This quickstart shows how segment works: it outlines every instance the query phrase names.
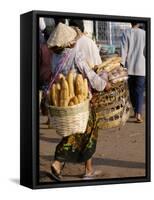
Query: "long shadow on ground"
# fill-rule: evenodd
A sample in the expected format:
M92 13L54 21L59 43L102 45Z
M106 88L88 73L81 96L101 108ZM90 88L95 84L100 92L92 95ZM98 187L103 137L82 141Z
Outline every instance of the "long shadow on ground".
M57 145L60 141L60 139L58 138L50 138L42 136L40 136L40 140L41 140L52 143L57 143Z
M121 160L117 160L106 158L100 158L94 157L93 160L94 165L104 165L117 167L128 168L137 168L144 169L145 167L145 163L140 162L128 161Z

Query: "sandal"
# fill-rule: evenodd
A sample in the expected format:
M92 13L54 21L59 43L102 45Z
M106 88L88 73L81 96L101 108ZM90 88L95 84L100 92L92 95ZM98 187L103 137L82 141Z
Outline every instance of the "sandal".
M136 119L136 123L143 123L143 119Z
M88 174L84 174L82 178L85 180L89 179L93 179L96 175L95 171L93 171L93 172Z
M59 174L53 165L51 165L51 177L55 180L59 182L61 181L61 172L63 169L65 165L65 162L64 162L61 168L61 170Z

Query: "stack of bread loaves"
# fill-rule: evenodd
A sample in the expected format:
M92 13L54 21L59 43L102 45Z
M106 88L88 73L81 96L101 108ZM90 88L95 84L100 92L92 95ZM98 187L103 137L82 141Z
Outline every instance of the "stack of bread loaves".
M85 101L88 97L88 86L87 79L82 76L81 74L77 74L76 77L72 71L70 71L66 77L64 75L60 74L57 82L52 85L50 92L50 104L54 106L63 107L71 106L76 105ZM75 80L74 78L75 76Z

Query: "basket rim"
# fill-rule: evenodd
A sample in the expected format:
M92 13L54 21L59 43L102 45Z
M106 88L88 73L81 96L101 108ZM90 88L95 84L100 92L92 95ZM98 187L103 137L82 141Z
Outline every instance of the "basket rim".
M89 103L90 99L86 99L85 101L78 104L72 106L62 107L63 106L58 106L48 105L48 108L54 108L58 110L66 109L80 107L82 105Z
M81 103L73 106L62 107L52 106L48 106L49 112L51 117L56 117L54 116L60 117L64 117L72 115L72 116L77 115L78 115L78 113L90 112L89 111L89 99Z

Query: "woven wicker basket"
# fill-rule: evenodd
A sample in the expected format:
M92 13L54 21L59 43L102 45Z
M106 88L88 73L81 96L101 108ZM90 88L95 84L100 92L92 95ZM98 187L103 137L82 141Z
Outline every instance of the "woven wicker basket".
M122 104L120 107L120 104L118 110L116 106L116 109L115 107L113 112L113 109L108 109L107 113L105 114L102 113L104 112L97 113L97 116L99 120L98 121L98 127L102 129L112 128L119 127L119 128L125 125L125 124L129 117L130 113L130 105L128 101L126 104L122 106Z
M112 85L111 89L108 91L98 92L94 93L91 101L93 106L93 107L97 108L100 107L104 109L109 108L114 106L112 105L122 100L123 99L128 99L129 95L127 83L125 82L119 82L121 83L117 83L113 85Z
M51 122L54 129L56 129L57 134L58 134L64 137L72 134L79 133L84 133L86 129L88 120L89 118L89 100L87 100L82 103L73 106L65 107L61 107L49 106L49 111L51 118Z
M127 82L123 81L125 82L122 82L114 84L110 90L105 92L105 91L97 93L94 94L92 99L91 101L93 109L95 110L98 121L98 127L102 129L119 127L124 126L125 122L128 120L130 111L129 96Z

